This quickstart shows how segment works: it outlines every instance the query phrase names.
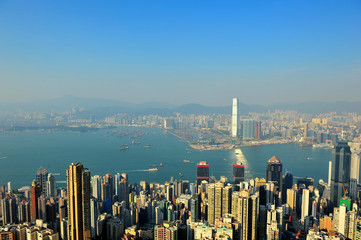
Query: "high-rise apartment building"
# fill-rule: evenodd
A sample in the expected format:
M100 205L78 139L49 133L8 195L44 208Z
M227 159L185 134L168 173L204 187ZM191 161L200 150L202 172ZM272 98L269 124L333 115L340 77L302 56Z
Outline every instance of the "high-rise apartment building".
M90 171L84 168L82 163L77 163L75 164L71 164L67 170L67 183L68 205L68 216L69 222L68 226L69 240L83 240L92 238L90 232L91 228L90 201Z
M30 213L30 203L28 201L24 200L18 204L18 213L19 223L30 222L31 222Z
M351 157L351 153L349 145L345 142L340 142L336 145L335 152L335 156L332 161L331 180L331 202L335 208L336 207L339 206L339 200L343 194L343 188L349 189L350 177Z
M233 98L232 110L231 131L231 136L234 138L238 137L239 133L239 102L238 98Z
M302 222L306 219L304 218L309 215L310 198L310 191L307 189L303 189L302 194L302 198L301 215L301 220Z
M209 184L208 189L208 221L211 225L215 223L215 219L218 218L222 217L226 214L231 212L231 198L232 190L231 186L225 186L224 188L224 184L220 182L218 182L214 184Z
M351 179L355 179L357 183L359 183L359 179L360 165L360 161L361 153L359 152L352 152L351 157L351 166L350 177Z
M258 195L250 195L249 190L242 190L239 192L232 192L232 215L234 215L236 219L240 222L241 226L240 235L240 239L257 239L257 230L259 211L259 199Z
M101 176L97 175L96 175L91 178L92 190L92 196L98 200L102 199L101 198L101 186L102 180Z
M297 195L297 192L293 189L287 189L287 204L289 205L291 213L292 212L296 212Z
M2 216L2 221L3 225L9 224L12 223L18 223L17 213L16 208L17 208L16 199L13 197L9 197L9 196L5 198L0 200L0 206L1 212L0 212Z
M209 182L209 166L206 161L201 161L201 162L197 164L197 185L200 185L203 180Z

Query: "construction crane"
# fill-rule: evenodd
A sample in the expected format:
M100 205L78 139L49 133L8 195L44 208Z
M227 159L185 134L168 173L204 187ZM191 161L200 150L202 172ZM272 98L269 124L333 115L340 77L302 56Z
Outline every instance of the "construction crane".
M344 184L342 184L342 185L344 192L344 198L346 198L346 195L348 191L348 189L345 189Z

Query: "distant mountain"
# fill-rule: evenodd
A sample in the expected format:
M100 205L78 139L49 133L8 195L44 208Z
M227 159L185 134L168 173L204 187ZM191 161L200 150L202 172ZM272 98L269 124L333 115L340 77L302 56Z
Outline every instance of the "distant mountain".
M47 112L51 111L58 112L71 111L74 107L78 109L83 107L84 111L81 114L85 116L91 115L100 117L121 112L128 113L157 114L163 116L173 115L177 112L183 114L231 114L231 105L225 106L206 106L198 104L188 104L176 106L167 103L155 102L148 102L141 104L134 104L124 101L93 98L82 98L71 95L66 95L66 96L49 100L39 100L21 103L0 103L0 112L11 111L11 112L24 111L32 111ZM281 104L270 106L240 104L240 114L246 115L250 112L264 112L276 110L294 110L303 113L351 112L355 112L361 115L361 102L336 102L332 103L322 102L306 102L308 103L292 104Z
M57 112L64 111L69 111L73 108L82 108L89 109L105 107L128 107L133 105L127 102L112 100L92 98L87 99L71 95L67 95L62 97L48 100L37 100L26 102L20 103L0 103L0 111L21 111L19 110L28 111L37 111L44 112L53 111Z

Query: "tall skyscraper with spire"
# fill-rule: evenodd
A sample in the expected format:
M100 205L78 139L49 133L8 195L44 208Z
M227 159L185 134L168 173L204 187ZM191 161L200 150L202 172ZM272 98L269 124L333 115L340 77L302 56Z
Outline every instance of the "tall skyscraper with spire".
M350 177L351 157L351 153L350 146L345 142L338 142L335 149L335 155L332 161L331 178L331 201L334 207L336 207L339 205L339 201L344 192L342 188L349 189Z
M239 133L239 102L238 98L233 98L232 110L231 131L231 136L235 138L238 137Z
M84 168L82 163L77 163L75 164L71 164L67 170L67 183L68 205L68 216L69 222L68 226L69 240L83 240L92 238L90 232L91 228L90 203L90 171Z

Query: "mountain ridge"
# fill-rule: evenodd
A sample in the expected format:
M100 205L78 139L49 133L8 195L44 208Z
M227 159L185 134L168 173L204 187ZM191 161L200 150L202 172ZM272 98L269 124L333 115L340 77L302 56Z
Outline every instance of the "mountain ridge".
M83 98L72 95L65 95L65 96L48 100L35 100L27 102L0 103L0 112L34 111L43 112L61 112L70 111L74 108L83 108L87 113L94 112L100 114L109 114L121 112L130 113L156 114L167 115L171 115L177 112L183 114L231 114L231 105L221 106L207 106L195 103L190 103L176 106L168 103L158 102L152 101L139 104L134 104L126 101L96 98ZM293 110L302 113L310 113L345 112L355 112L361 115L361 101L353 102L344 101L332 102L319 102L315 101L293 104L278 104L269 106L239 103L240 114L246 115L250 112L264 112L278 110Z

